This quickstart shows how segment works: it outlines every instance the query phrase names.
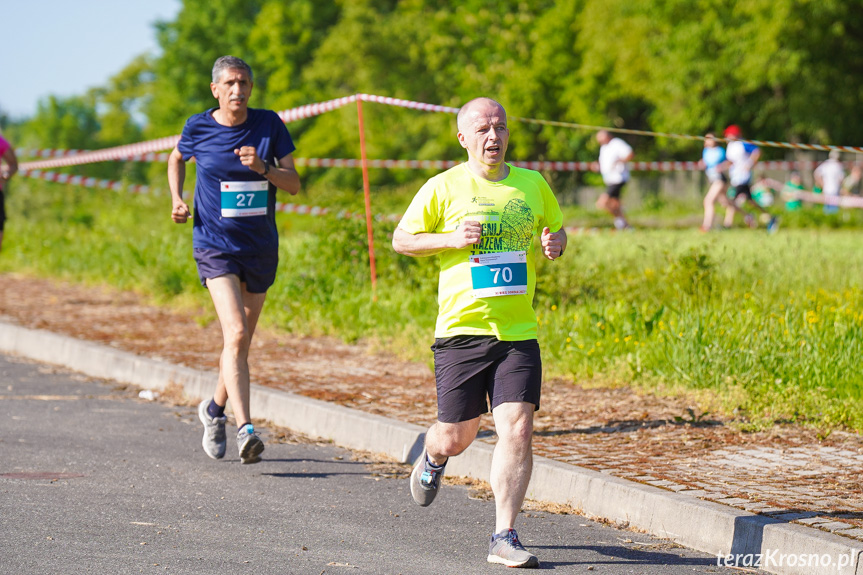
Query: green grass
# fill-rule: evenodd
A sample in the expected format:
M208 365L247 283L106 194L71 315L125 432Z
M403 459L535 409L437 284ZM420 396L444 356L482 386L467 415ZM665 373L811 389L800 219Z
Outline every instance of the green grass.
M785 419L827 426L863 427L860 360L863 349L863 256L857 248L858 232L793 231L770 237L761 232L738 231L705 237L693 232L661 232L588 236L575 240L578 251L565 271L558 271L557 264L543 264L538 302L542 337L553 374L616 382L633 382L646 388L696 391L726 412L733 412L756 425Z
M536 303L547 375L595 385L631 385L654 393L695 394L706 409L736 415L743 426L758 428L777 422L794 421L824 429L863 429L861 358L863 354L863 251L859 250L859 216L855 211L838 227L816 212L797 216L799 229L784 229L774 237L759 231L741 230L704 235L692 230L662 230L617 234L607 232L573 236L564 260L540 263ZM0 269L59 277L77 282L104 283L146 294L158 302L209 309L209 297L199 284L191 254L191 227L170 223L170 199L19 180L6 200L9 216ZM263 324L298 334L338 336L347 341L368 341L405 357L428 362L436 305L436 270L434 258L416 259L394 255L389 244L394 223L375 223L378 282L376 303L372 301L364 221L279 214L278 223L282 233L281 268L276 285L269 292ZM408 190L373 199L376 212L400 211L410 198ZM319 205L328 197L346 197L344 192L317 191L306 201ZM584 210L566 208L569 224Z

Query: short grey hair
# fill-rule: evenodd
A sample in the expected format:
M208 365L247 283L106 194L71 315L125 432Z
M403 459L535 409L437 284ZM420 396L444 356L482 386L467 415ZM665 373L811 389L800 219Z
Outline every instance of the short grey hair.
M212 71L212 83L218 83L224 71L231 69L240 69L245 71L248 73L250 81L255 81L251 67L243 60L233 56L227 55L218 58L214 64Z

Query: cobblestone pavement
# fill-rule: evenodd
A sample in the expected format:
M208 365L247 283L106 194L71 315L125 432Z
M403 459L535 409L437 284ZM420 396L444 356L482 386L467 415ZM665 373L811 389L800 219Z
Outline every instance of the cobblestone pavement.
M863 502L860 479L863 468L863 441L858 435L839 431L823 437L816 431L785 423L753 434L738 430L729 419L699 417L699 409L683 400L644 395L630 389L585 388L563 381L545 382L542 408L537 414L535 429L535 454L704 499L863 540ZM19 325L58 332L199 369L216 370L222 335L213 321L204 326L197 315L153 306L133 294L13 275L0 275L0 317ZM386 355L325 338L300 338L261 330L256 334L252 354L253 382L421 425L430 425L437 415L433 379L428 365L400 362ZM490 417L484 416L480 439L491 442L495 441Z

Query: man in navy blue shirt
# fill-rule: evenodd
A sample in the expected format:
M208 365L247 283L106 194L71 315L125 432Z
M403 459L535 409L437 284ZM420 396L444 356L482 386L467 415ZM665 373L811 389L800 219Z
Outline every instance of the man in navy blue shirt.
M242 463L256 463L265 446L252 425L249 405L250 383L248 356L251 340L269 288L274 283L278 261L278 234L275 221L276 187L295 195L300 190L300 182L291 153L296 149L288 131L275 112L247 107L253 84L252 69L239 58L224 55L215 62L210 86L219 106L188 118L179 142L168 159L168 177L173 203L172 220L184 224L192 213L182 197L186 162L194 157L197 167L194 203L193 248L201 283L208 288L222 328L224 342L217 388L212 399L201 402L197 412L204 427L203 446L206 453L215 460L224 457L226 449L225 407L229 398L238 424L237 444Z

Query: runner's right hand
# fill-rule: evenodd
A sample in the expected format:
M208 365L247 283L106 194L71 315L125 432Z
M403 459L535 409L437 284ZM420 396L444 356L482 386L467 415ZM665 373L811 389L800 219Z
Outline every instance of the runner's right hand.
M187 219L191 215L187 204L181 200L179 201L175 201L173 207L171 216L173 221L176 223L186 223Z
M475 221L463 221L453 233L453 248L460 249L470 245L480 243L482 234L482 223Z

